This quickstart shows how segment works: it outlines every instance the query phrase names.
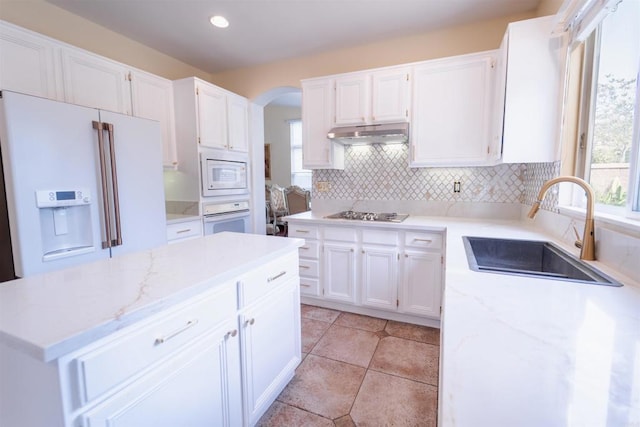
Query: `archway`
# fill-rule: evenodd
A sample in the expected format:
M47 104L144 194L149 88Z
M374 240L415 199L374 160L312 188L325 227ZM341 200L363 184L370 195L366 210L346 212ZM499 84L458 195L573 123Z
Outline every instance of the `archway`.
M264 126L264 107L278 98L289 94L300 93L301 89L296 87L286 86L270 89L251 100L250 121L250 151L252 167L251 182L252 189L251 198L251 203L254 208L252 213L253 231L257 234L266 234L265 205L264 194L263 190L265 185L264 169L264 145L265 141Z

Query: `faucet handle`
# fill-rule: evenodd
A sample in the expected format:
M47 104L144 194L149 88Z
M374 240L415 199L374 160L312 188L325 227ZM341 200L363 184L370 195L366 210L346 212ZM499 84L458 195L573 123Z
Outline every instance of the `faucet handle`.
M577 248L581 249L583 245L583 242L581 238L580 240L580 236L575 226L576 225L572 225L573 230L576 237L576 240L574 244Z

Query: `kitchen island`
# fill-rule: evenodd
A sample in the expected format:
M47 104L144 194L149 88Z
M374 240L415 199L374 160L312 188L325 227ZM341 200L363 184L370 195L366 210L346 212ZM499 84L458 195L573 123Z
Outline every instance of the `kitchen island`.
M627 426L640 425L640 285L636 280L621 275L597 261L588 263L624 284L622 288L472 271L469 267L461 236L477 236L551 241L576 256L579 251L532 227L532 222L481 220L411 216L399 224L366 222L366 226L375 229L411 229L429 232L446 229L445 277L442 306L439 393L439 426ZM348 220L325 219L326 214L307 212L293 217L296 224L332 226L349 224Z
M117 420L119 425L147 426L191 424L196 425L247 425L255 422L289 381L300 360L300 321L297 252L302 240L233 233L222 233L60 271L4 283L0 289L0 426L66 426L109 425ZM272 330L278 330L278 348L274 350Z

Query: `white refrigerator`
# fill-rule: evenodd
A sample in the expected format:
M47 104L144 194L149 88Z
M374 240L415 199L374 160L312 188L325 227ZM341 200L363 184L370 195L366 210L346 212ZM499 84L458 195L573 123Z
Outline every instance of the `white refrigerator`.
M4 173L11 242L16 276L23 277L155 247L166 243L166 225L162 161L161 132L157 122L2 90L0 102L0 143Z

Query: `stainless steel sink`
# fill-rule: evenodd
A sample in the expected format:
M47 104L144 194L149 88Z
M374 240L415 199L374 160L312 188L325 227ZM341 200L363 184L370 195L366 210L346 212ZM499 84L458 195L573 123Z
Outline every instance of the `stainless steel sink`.
M620 283L583 262L550 242L542 241L503 239L479 237L463 236L463 241L470 269L475 271L525 276L592 284L612 286L623 286Z

